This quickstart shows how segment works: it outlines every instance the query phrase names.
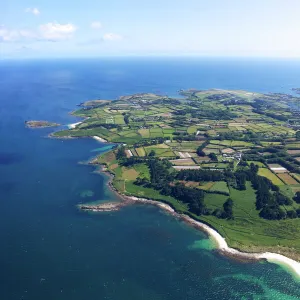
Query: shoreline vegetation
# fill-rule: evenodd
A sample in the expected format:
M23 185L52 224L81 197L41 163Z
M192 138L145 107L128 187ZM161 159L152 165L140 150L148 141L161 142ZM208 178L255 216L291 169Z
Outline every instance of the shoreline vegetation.
M265 94L243 91L215 90L179 90L181 97L177 98L147 93L123 96L113 101L103 100L95 100L80 104L77 111L71 112L74 116L83 118L83 121L68 125L68 130L57 131L49 136L59 138L71 138L90 137L102 143L108 142L116 145L113 149L94 158L90 163L103 166L101 170L112 175L109 186L124 200L118 203L88 204L79 206L82 210L103 211L113 211L134 203L146 203L158 206L184 221L208 233L217 243L220 252L237 259L246 260L266 260L286 266L300 277L300 131L299 112L294 108L300 97L287 94L271 93Z
M25 121L25 126L28 128L43 128L52 127L56 127L60 126L60 124L52 122L45 121L39 120L27 120L29 121Z
M146 199L133 196L127 196L117 191L112 184L113 174L109 173L105 167L99 171L106 174L110 177L108 183L109 188L118 195L121 201L115 202L109 202L98 204L82 204L78 205L78 208L83 211L102 212L106 212L117 211L128 205L140 204L156 206L172 216L205 233L212 239L216 246L216 250L223 255L233 259L245 262L260 261L265 260L270 263L274 263L287 268L294 274L296 275L298 280L300 280L300 263L292 259L278 253L266 252L259 253L251 252L245 252L229 247L224 237L219 232L209 225L195 219L185 214L178 213L168 204L154 200ZM97 165L93 159L88 163L92 165Z

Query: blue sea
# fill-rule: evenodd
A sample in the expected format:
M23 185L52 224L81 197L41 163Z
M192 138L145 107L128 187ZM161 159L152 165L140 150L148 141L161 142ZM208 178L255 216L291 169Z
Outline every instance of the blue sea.
M79 163L107 150L107 146L91 139L58 140L47 138L52 129L27 129L23 122L30 119L56 121L64 126L79 120L68 114L81 102L91 99L115 99L121 95L142 92L151 92L176 96L178 90L190 88L206 89L210 88L239 89L261 92L289 92L292 87L300 87L300 61L287 60L173 58L125 58L64 60L0 61L0 241L0 300L103 300L129 300L274 299L300 299L300 283L288 272L277 265L268 263L241 263L220 255L213 250L206 234L200 232L173 218L155 207L138 205L127 207L117 212L89 214L78 210L75 204L93 201L116 200L116 196L107 189L107 176L94 173L94 168Z

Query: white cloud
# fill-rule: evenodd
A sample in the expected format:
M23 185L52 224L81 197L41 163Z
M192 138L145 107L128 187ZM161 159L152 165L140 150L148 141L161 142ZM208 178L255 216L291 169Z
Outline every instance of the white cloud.
M16 31L12 31L8 30L5 26L1 25L0 28L0 41L3 42L7 42L15 40L18 36L17 32Z
M104 41L118 41L123 39L124 38L120 35L112 33L108 33L104 34L102 38L103 38Z
M91 23L90 26L91 28L96 29L101 29L102 27L102 26L101 22L97 21L95 21Z
M60 24L55 22L53 23L49 23L42 25L40 25L39 28L40 38L45 40L56 41L66 40L71 38L76 31L77 30L76 26L70 23L64 24Z
M33 39L37 37L35 33L29 30L23 30L25 29L19 30L13 30L9 29L2 25L1 27L0 25L0 42L13 42L30 39Z
M38 14L39 16L40 12L38 8L26 8L25 11L27 13L31 13L37 16Z
M76 26L70 23L64 24L60 24L56 22L50 23L40 25L38 29L33 30L21 29L10 29L4 26L5 25L0 25L0 42L23 42L28 41L26 42L37 41L61 41L70 39L77 30Z

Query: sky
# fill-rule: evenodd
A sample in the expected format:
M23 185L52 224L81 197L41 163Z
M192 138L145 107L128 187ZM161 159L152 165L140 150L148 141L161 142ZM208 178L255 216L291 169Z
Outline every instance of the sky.
M300 57L300 0L140 0L8 0L0 1L0 59L13 58L74 57L127 56L181 56L254 57Z

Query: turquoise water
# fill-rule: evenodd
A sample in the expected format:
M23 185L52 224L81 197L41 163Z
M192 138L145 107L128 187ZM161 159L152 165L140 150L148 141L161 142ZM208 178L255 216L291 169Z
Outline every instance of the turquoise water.
M0 234L1 243L0 254L0 299L8 300L23 299L43 300L62 299L66 300L89 299L152 299L300 299L300 283L294 280L293 276L275 264L263 263L240 263L221 256L213 250L206 235L172 218L155 207L138 205L125 208L119 212L92 214L77 211L76 204L85 202L115 200L116 196L106 188L107 177L92 173L94 168L78 163L106 150L108 146L91 139L57 140L45 138L52 129L29 130L24 127L24 121L30 119L44 119L58 122L65 125L79 120L67 114L84 100L96 98L113 99L121 95L139 92L157 92L175 95L179 88L212 88L243 89L265 92L288 92L291 87L300 87L300 62L294 61L155 59L142 59L30 61L18 62L0 62L0 198L1 203Z

